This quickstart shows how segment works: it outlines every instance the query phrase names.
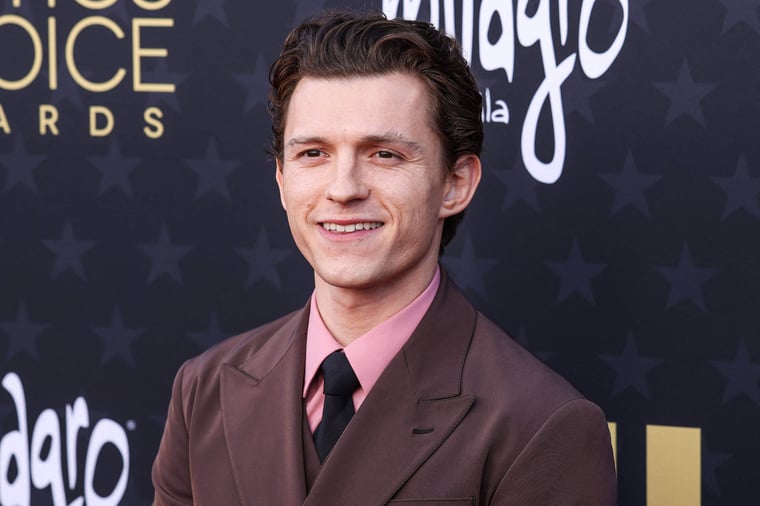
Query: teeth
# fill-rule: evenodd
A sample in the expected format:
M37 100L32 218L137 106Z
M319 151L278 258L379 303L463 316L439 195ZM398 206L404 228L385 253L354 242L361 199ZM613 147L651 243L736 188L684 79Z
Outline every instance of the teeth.
M380 227L383 224L379 222L367 222L344 225L337 224L333 223L326 222L321 224L323 228L327 230L332 232L345 233L351 233L356 231L367 230L372 230Z

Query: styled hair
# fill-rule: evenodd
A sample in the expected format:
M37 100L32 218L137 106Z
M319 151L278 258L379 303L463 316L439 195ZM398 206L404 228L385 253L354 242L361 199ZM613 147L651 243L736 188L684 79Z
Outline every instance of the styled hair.
M286 38L280 54L270 69L269 111L272 119L273 142L271 148L272 154L281 162L283 157L285 121L291 97L299 81L304 77L328 79L383 75L400 72L419 77L429 90L431 126L441 139L446 170L452 170L456 160L463 154L480 154L483 142L482 109L482 98L474 78L456 40L439 31L430 23L400 19L388 19L381 13L360 14L345 10L333 10L311 19L296 27ZM444 220L440 252L452 240L465 212L461 212Z

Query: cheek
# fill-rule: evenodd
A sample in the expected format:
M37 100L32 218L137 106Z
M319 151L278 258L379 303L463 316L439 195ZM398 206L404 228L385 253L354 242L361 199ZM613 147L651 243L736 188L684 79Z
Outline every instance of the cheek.
M427 188L412 192L405 196L403 203L399 203L400 215L402 221L406 223L406 227L413 233L419 234L420 232L425 233L425 231L434 229L437 222L440 218L442 200L439 193L434 192L432 188Z
M307 185L298 184L289 186L284 195L284 200L287 210L288 218L294 226L304 227L304 222L308 221L311 213L317 206L318 200L315 190Z
M283 199L289 208L293 206L297 207L303 204L308 197L309 186L302 183L302 179L292 176L283 178L282 191Z

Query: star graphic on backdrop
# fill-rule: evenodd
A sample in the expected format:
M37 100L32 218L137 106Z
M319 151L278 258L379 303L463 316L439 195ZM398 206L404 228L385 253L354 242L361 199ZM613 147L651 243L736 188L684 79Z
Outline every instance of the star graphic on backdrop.
M320 12L325 8L325 0L296 0L297 8L294 18L294 24L299 23Z
M226 161L219 156L216 142L213 138L208 144L206 153L203 159L186 159L185 162L198 175L198 185L196 193L196 199L210 192L215 191L226 199L230 199L229 187L227 181L227 177L240 165L240 161Z
M20 353L25 352L35 359L37 359L38 355L36 342L38 337L48 326L47 324L35 323L30 320L24 302L19 302L16 319L15 321L4 321L0 322L0 330L10 338L10 343L7 357L11 358Z
M140 496L138 490L138 486L135 480L131 480L128 484L123 496L120 501L120 504L131 505L145 504L145 498ZM106 416L111 416L113 415L106 414Z
M453 278L463 290L471 289L481 297L485 302L489 300L488 292L485 281L486 274L500 263L498 259L479 257L475 252L471 237L468 233L465 237L463 247L460 256L456 257L447 255L443 259L444 263L451 272Z
M623 392L627 387L632 387L648 400L651 399L651 395L648 384L646 380L646 374L663 361L659 358L650 358L642 357L639 353L633 335L629 332L622 354L618 355L600 355L600 358L616 371L616 377L612 389L611 396L616 396Z
M532 353L542 361L547 362L551 358L552 354L551 352L534 350L532 348L525 327L521 325L518 330L516 340L524 347Z
M143 72L143 82L148 83L171 84L175 84L175 89L185 81L190 73L174 72L169 70L166 58L159 58L153 70ZM158 106L165 103L171 107L174 111L179 112L181 110L175 93L157 92L149 92L147 99L147 105L152 106Z
M8 14L12 14L17 15L21 17L34 24L35 17L31 5L35 2L26 2L22 1L18 7L13 6L13 0L7 0L4 5L0 3L4 9L0 10L3 15Z
M163 430L165 426L167 418L166 412L164 411L160 414L155 414L147 416L148 423L153 425L157 428Z
M25 185L36 193L37 189L36 183L34 179L33 172L46 158L45 156L32 154L27 151L22 138L18 136L15 141L13 151L7 154L0 154L0 166L4 167L6 176L3 191L9 190L19 184Z
M503 74L496 72L489 72L478 76L478 82L482 90L493 89L500 87L503 83Z
M51 102L53 105L60 106L65 101L77 109L81 110L83 107L82 91L79 85L74 80L74 79L66 74L59 74L58 75L57 89L51 92Z
M690 300L701 309L705 310L704 302L701 290L703 284L717 272L718 269L694 267L688 245L684 245L680 257L675 267L656 267L656 270L659 272L670 282L671 286L666 307L666 311L679 302L684 299Z
M726 10L725 16L723 21L722 30L723 34L738 23L743 23L757 33L760 33L760 0L719 0Z
M594 120L593 113L591 109L590 99L602 88L606 85L606 81L594 80L585 77L582 72L573 72L564 83L562 86L563 94L563 103L566 108L566 114L573 112L577 113L591 124L594 124Z
M149 275L148 283L151 283L161 276L166 275L173 279L177 284L182 285L181 273L178 265L181 258L185 256L192 248L191 246L179 245L172 244L166 224L161 225L158 242L154 244L142 244L137 246L151 259L151 269Z
M224 8L225 0L215 0L211 1L205 0L196 0L196 9L193 20L192 25L195 26L202 20L207 17L211 17L215 19L220 23L226 27L229 28L228 20Z
M106 156L91 156L87 158L101 173L101 179L97 195L101 196L112 188L121 189L125 195L131 197L132 193L129 178L130 173L142 162L141 158L124 156L121 152L118 140L113 136L109 142L108 153Z
M524 170L514 168L512 169L503 169L491 171L499 181L506 186L506 190L502 206L502 210L508 210L521 201L536 211L540 211L540 206L538 198L537 190L539 183Z
M104 353L101 361L101 365L105 365L110 359L118 357L122 359L126 364L133 368L135 367L134 357L130 347L137 337L143 334L143 329L134 329L125 327L123 323L121 313L118 307L114 307L113 313L110 326L106 327L92 327L92 330L102 339L104 346Z
M591 280L603 270L606 268L606 264L591 263L584 260L579 247L578 240L573 240L568 257L564 262L558 262L546 261L547 266L560 277L560 287L557 302L561 302L575 293L579 294L589 302L595 305L595 301L591 285Z
M16 409L11 409L12 403L8 403L2 402L4 403L0 403L0 426L2 426L6 418L13 412L15 420L17 416Z
M208 328L202 332L194 332L189 334L193 341L202 349L206 349L223 340L227 335L223 333L220 328L218 316L217 312L212 312Z
M745 344L744 339L740 339L734 357L733 361L712 361L712 366L726 377L726 386L722 401L724 404L738 396L744 394L757 405L760 405L760 363L754 363L751 358Z
M270 247L268 237L265 228L261 227L256 244L254 248L237 248L236 252L244 258L249 263L249 272L246 286L250 287L260 280L268 280L277 290L281 290L281 284L279 274L276 266L291 254L290 249L280 249Z
M754 177L750 175L749 168L744 155L739 157L736 169L733 176L727 177L720 177L716 176L711 178L726 194L726 202L722 217L724 219L739 209L742 208L756 218L760 219L760 177Z
M702 445L702 456L701 460L702 468L701 476L703 485L710 489L719 498L722 494L717 478L717 468L732 458L732 454L728 453L719 453L711 451L704 442Z
M55 255L55 260L51 275L51 279L55 279L61 274L66 271L70 271L82 279L87 280L82 259L83 255L95 245L95 241L80 241L75 238L70 221L66 221L63 226L61 237L59 240L42 240L43 244Z
M622 171L619 173L597 173L601 178L615 190L615 197L610 214L612 215L629 205L638 209L646 216L650 218L650 213L647 200L644 193L648 188L663 176L649 175L642 174L638 171L631 152L629 151L626 157Z
M268 76L268 69L264 59L263 54L259 53L253 73L239 74L235 74L234 76L238 83L246 89L246 101L243 107L243 112L248 113L258 105L266 105L269 87Z
M113 19L117 19L123 22L123 25L127 25L131 23L132 18L127 10L126 6L127 2L117 2L104 10L103 8L103 12L107 14L108 18Z
M654 0L637 0L629 3L629 19L644 31L648 32L649 28L645 8Z
M703 127L707 127L702 109L701 102L717 85L712 83L698 83L693 80L688 64L685 60L680 67L678 78L673 82L655 82L654 84L663 94L667 96L670 102L665 123L665 127L684 114L689 116Z

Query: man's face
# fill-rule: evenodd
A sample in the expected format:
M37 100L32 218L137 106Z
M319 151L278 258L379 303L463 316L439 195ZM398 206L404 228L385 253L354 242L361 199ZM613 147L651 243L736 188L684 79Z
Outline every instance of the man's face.
M331 286L358 290L413 289L428 282L436 265L443 219L457 211L443 205L451 184L443 161L441 141L430 125L430 106L426 87L417 77L396 73L390 75L341 79L303 78L296 87L289 105L284 133L284 149L282 165L277 172L277 180L293 237L301 252L314 269L318 288L323 283Z

